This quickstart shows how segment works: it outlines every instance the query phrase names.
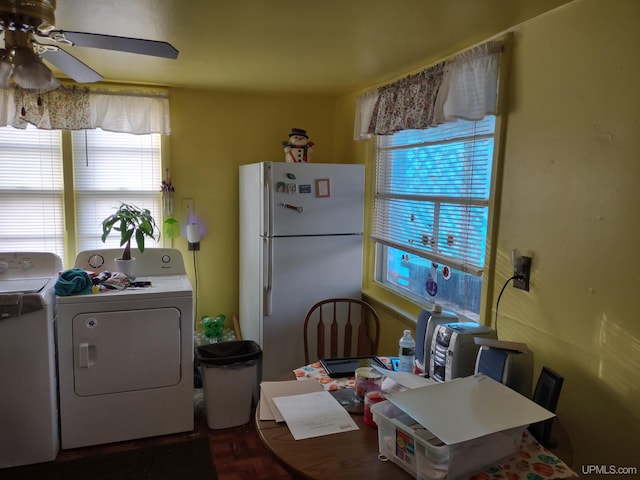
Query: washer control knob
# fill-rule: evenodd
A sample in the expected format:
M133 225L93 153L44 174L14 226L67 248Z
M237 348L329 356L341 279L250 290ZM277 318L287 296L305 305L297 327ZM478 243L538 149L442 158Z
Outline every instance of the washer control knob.
M0 273L4 273L8 271L9 267L9 263L6 261L0 261Z
M166 264L167 262L168 264L171 260L171 257L168 255L163 255L162 258L162 262Z
M89 258L88 263L92 268L100 268L103 264L104 266L104 257L101 256L103 255L98 254L94 254Z

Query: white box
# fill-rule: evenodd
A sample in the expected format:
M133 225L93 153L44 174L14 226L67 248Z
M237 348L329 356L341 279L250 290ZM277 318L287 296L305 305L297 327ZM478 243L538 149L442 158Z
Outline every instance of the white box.
M458 443L447 445L395 405L388 401L373 405L371 409L374 421L378 426L379 452L420 480L437 480L457 478L482 468L515 452L520 445L525 426L516 427Z

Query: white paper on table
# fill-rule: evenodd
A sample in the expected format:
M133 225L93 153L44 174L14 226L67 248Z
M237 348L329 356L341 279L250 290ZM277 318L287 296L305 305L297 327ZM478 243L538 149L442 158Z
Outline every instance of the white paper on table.
M350 415L328 391L320 391L311 393L280 397L276 397L272 399L282 415L295 440L297 440L350 431L359 429Z
M387 399L447 444L457 443L508 429L527 425L556 416L532 401L504 385L482 374L477 374L469 377L459 378L427 387L386 395Z
M408 372L402 372L384 369L374 365L372 367L385 376L392 379L397 383L407 388L411 389L418 388L439 383L429 378L422 377Z
M407 390L407 388L398 383L390 377L385 377L382 383L381 390L384 394L391 393L395 393Z
M313 379L308 379L304 380L278 381L263 381L260 385L261 389L260 394L260 420L274 420L277 422L283 422L284 419L279 411L272 401L273 397L288 396L314 392L323 390L322 385L317 381Z

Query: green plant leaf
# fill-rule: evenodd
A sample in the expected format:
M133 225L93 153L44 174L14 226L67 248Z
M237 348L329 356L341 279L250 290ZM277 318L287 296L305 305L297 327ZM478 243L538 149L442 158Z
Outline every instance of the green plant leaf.
M102 232L101 238L104 243L107 237L114 231L120 232L120 245L125 247L122 258L130 258L130 242L134 236L138 248L142 253L145 248L145 237L149 237L156 241L155 231L160 233L149 209L141 209L133 205L122 203L115 213L104 219L102 223Z

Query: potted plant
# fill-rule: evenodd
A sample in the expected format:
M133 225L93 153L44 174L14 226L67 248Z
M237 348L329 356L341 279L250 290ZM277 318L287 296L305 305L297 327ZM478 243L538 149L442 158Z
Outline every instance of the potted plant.
M120 245L125 247L123 252L120 258L115 260L121 272L131 274L131 268L122 264L125 262L131 263L131 260L136 260L131 255L131 241L134 237L137 247L140 252L144 252L145 246L145 236L156 240L155 233L158 229L155 221L149 209L142 209L133 205L122 203L116 212L104 219L102 223L102 228L103 232L101 238L104 243L113 230L120 232Z

